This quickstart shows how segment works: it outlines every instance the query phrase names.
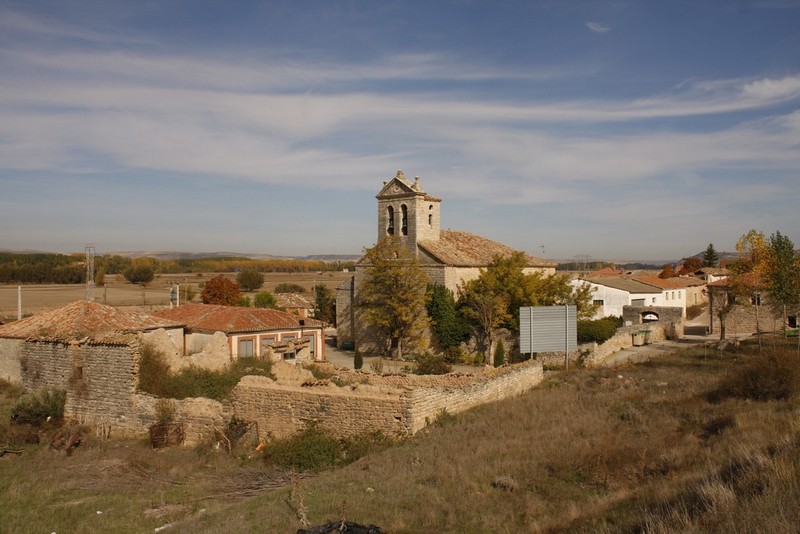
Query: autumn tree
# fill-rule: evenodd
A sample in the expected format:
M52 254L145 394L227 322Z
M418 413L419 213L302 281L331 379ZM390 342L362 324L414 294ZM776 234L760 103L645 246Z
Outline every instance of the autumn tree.
M220 275L207 281L205 284L201 293L201 299L204 304L217 304L233 306L238 304L242 295L238 285L229 279Z
M703 256L702 267L717 267L719 262L719 257L712 243L709 244Z
M658 275L659 278L664 279L671 278L677 276L677 274L674 269L672 265L667 264L662 267L661 271Z
M685 259L678 272L679 275L690 275L702 268L702 264L699 259L694 257L689 258Z
M240 288L244 291L254 291L262 287L264 280L263 274L253 269L246 269L237 274L237 282Z
M151 258L144 257L142 258L136 258L132 260L130 265L124 270L123 275L130 283L146 285L151 282L154 278L156 270L157 262Z
M571 304L575 306L579 318L590 318L595 314L596 306L592 303L591 288L587 285L573 287L566 276L555 274L546 275L538 271L526 274L527 261L523 252L517 252L505 257L496 256L486 269L481 269L479 277L462 285L459 295L459 308L465 316L472 320L477 335L488 342L488 354L490 361L494 355L495 334L493 330L502 326L515 331L519 329L519 308L526 306L549 306Z
M356 306L362 311L365 322L374 327L385 337L396 358L401 358L406 345L413 348L422 348L426 341L425 332L428 326L428 319L425 308L426 300L427 276L417 261L403 245L395 237L387 237L371 248L366 250L363 260L365 267L365 275L359 286Z
M331 290L326 286L321 284L314 286L313 290L315 298L314 317L317 319L329 324L335 324L335 299Z
M766 262L769 253L766 238L762 232L752 229L747 233L742 235L736 243L736 247L739 257L730 267L731 273L729 280L729 298L737 303L745 306L754 305L757 337L761 349L760 322L760 303L764 287ZM724 318L720 317L722 327L724 328ZM719 311L724 311L730 307L724 307Z

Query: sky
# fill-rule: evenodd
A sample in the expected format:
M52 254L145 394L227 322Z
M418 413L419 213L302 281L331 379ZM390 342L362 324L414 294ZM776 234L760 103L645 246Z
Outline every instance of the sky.
M237 252L282 255L357 254L377 241L377 193L400 169L410 179L418 175L426 192L441 199L442 227L472 232L549 259L569 260L578 256L607 261L677 259L702 252L712 242L717 251L732 251L738 238L750 229L787 235L800 247L800 0L731 1L535 0L159 1L0 0L0 249L81 253L90 242L99 254L123 251Z

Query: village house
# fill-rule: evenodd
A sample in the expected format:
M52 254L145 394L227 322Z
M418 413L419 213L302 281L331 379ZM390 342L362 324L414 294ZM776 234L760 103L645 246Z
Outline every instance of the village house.
M750 295L737 295L730 284L730 279L724 278L708 284L709 296L708 333L715 335L720 335L724 327L726 338L734 338L758 332L771 332L780 330L785 326L782 311L771 305L767 296L756 292ZM789 325L796 324L796 316L788 317Z
M188 355L209 352L209 347L222 347L231 358L266 358L291 362L318 361L325 360L324 323L311 318L304 318L281 310L205 304L187 304L179 307L167 308L154 312L154 316L185 325L181 338L176 344L183 354Z
M281 309L289 313L305 318L313 316L315 306L313 300L300 293L276 293L276 306Z
M501 243L464 231L441 229L441 199L431 196L424 191L418 177L411 184L400 170L391 181L385 182L377 196L378 218L378 241L388 237L396 237L420 263L431 284L439 284L445 286L457 296L459 288L464 282L478 278L481 269L486 268L497 256L506 257L514 253L514 249ZM374 338L367 327L359 319L359 312L353 304L357 299L358 289L368 267L362 258L356 265L356 274L337 288L337 329L339 341L354 343L363 352L380 352L384 349ZM526 254L526 273L539 272L550 275L555 272L556 263Z

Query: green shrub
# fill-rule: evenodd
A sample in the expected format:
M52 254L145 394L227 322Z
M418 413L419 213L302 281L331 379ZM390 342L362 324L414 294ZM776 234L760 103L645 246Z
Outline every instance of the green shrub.
M173 374L169 372L169 367L163 354L149 344L144 344L141 351L139 370L139 390L161 397L179 399L190 397L202 397L218 400L226 399L243 376L250 375L271 376L271 365L269 361L252 359L238 359L231 363L228 368L218 371L192 367Z
M592 320L582 320L577 322L577 338L579 343L587 343L594 342L601 344L615 335L620 319L613 317L607 317L602 319Z
M452 371L452 366L445 361L444 357L432 354L425 354L417 357L417 365L414 371L415 374L422 375L432 375L446 374Z
M359 351L355 351L354 362L354 369L358 370L363 368L363 356L361 352Z
M305 288L299 284L293 283L281 283L277 284L274 290L275 293L301 293L305 292Z
M716 388L708 393L707 397L710 402L719 402L727 398L734 398L754 400L759 401L780 400L795 396L800 389L800 363L795 355L790 352L780 352L763 357L759 357L746 365L732 371L728 375L721 379Z
M277 440L268 444L264 451L264 457L266 461L280 467L296 469L302 471L319 472L330 468L348 464L367 454L387 447L392 441L378 432L369 433L344 439L337 438L329 432L315 424L311 423L301 432L285 439Z
M505 349L503 341L499 339L496 349L495 348L494 367L498 367L502 366L505 362Z
M42 391L34 394L26 394L20 397L12 409L11 414L11 419L17 423L37 425L45 423L49 418L52 420L59 420L63 418L66 395L66 391L62 389L55 389Z
M464 354L459 344L455 346L451 346L446 348L443 353L444 360L449 364L454 364L463 362L464 358Z

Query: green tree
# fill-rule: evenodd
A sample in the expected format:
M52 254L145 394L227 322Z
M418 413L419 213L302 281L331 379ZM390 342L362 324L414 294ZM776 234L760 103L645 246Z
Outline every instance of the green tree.
M301 293L305 292L305 288L299 284L291 283L281 283L276 286L274 292L277 293Z
M154 279L155 274L155 270L152 265L142 264L137 264L129 266L124 272L123 275L130 283L146 285Z
M335 324L335 300L332 291L326 286L319 284L314 287L315 304L314 313L315 318L329 324Z
M461 312L472 324L479 344L483 346L488 359L487 363L493 365L498 328L511 318L509 311L509 296L501 292L490 283L483 274L477 279L463 283L459 300L459 308Z
M416 258L412 257L408 250L395 237L387 237L371 248L365 251L364 261L365 267L365 275L359 286L356 306L362 311L365 322L374 327L385 337L396 358L402 358L405 344L414 349L423 349L426 341L425 332L429 323L425 308L426 300L427 277Z
M494 357L494 366L498 367L502 366L505 362L505 348L502 339L499 339L497 345Z
M201 299L204 304L216 304L234 306L238 305L241 297L241 293L238 284L220 275L206 282L201 293Z
M794 245L788 236L782 235L779 230L770 236L768 244L767 264L764 270L766 278L765 284L767 292L770 296L773 303L782 309L783 322L785 335L787 320L787 309L796 308L800 303L800 257L795 250Z
M704 254L702 262L702 267L718 267L719 257L712 243L709 244Z
M237 282L240 288L244 291L254 291L262 287L264 280L263 274L255 270L247 269L237 274Z
M451 291L441 284L437 284L429 287L427 310L438 345L443 349L459 345L470 338L469 325L458 312L455 299Z
M257 308L277 308L277 298L273 294L268 291L261 291L254 296L253 305Z

